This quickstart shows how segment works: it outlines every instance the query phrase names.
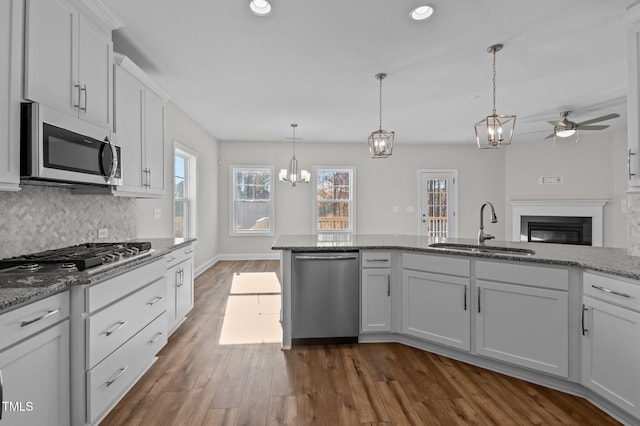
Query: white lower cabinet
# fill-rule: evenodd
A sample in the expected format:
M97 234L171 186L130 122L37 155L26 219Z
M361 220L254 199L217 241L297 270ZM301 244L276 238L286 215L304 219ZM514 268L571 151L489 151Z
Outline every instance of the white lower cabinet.
M469 278L450 276L410 270L403 270L403 333L416 337L448 346L470 351L470 332L471 324L470 319L469 288L470 282Z
M470 273L470 261L463 258L404 253L402 259L403 264L402 289L403 298L402 309L402 332L411 336L462 350L469 351L471 346L471 340Z
M0 425L54 425L67 426L70 421L69 346L69 292L64 292L7 313L0 316L0 325L3 343L20 342L0 351L0 381L2 400L2 407Z
M190 245L174 250L165 256L167 268L165 273L167 289L168 333L171 334L181 325L189 311L193 308L194 296L194 248L191 243Z
M476 286L475 335L475 353L565 378L569 377L569 323L568 270L563 268L554 268L502 262L475 261Z
M583 280L584 292L582 318L582 384L635 416L640 416L640 301L637 297L640 286L637 282L632 284L627 282L584 272Z
M364 268L361 272L361 332L387 332L391 331L391 268Z
M476 280L477 300L476 323L476 353L503 361L568 378L568 292L496 282Z

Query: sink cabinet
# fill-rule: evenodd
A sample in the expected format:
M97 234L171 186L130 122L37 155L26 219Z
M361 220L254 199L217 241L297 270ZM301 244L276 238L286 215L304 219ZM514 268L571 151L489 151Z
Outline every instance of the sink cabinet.
M477 354L566 378L569 374L569 325L568 270L497 262L476 261L476 307L475 311L476 325L475 335L476 339L475 350Z
M111 33L114 28L84 8L82 4L67 0L26 0L25 41L24 99L39 102L110 131L113 123L113 92L112 79L113 51Z
M470 261L462 258L403 253L402 287L403 297L402 332L408 335L458 349L470 351L471 337L470 268Z
M1 424L14 425L54 425L65 426L69 424L70 415L69 354L69 292L65 291L4 314L0 315L0 334L4 343L0 343L0 371L3 406ZM5 347L11 341L11 346Z
M585 272L583 276L582 339L582 379L583 385L632 414L640 417L640 283L620 279L600 274Z
M361 272L361 332L391 332L391 302L392 298L391 293L392 283L391 252L363 251L361 254L362 267Z

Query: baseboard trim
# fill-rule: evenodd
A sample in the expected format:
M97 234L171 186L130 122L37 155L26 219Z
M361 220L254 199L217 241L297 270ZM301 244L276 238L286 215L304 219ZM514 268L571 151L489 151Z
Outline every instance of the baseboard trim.
M199 276L201 274L214 265L220 260L218 256L214 256L214 257L204 263L196 268L194 272L195 277Z

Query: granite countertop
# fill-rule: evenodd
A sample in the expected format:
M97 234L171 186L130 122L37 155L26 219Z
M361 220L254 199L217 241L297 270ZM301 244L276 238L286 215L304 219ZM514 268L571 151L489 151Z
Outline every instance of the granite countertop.
M89 285L96 284L147 263L154 261L172 251L196 242L196 239L155 238L157 239L140 239L134 241L148 241L152 243L153 252L145 256L133 260L129 262L118 264L95 273L89 273L85 271L64 274L52 273L15 274L5 273L0 273L0 314L23 305L66 290L75 285Z
M478 241L470 239L446 238L431 238L412 235L385 235L321 234L319 235L283 235L278 237L272 246L272 250L311 251L339 251L377 249L415 251L429 253L515 261L526 263L538 263L574 266L633 279L640 279L640 257L627 255L627 249L542 243L526 243L489 240L485 242L485 246L494 247L521 248L534 250L535 254L530 256L501 254L486 252L464 252L447 249L428 247L433 243L453 243L475 245Z

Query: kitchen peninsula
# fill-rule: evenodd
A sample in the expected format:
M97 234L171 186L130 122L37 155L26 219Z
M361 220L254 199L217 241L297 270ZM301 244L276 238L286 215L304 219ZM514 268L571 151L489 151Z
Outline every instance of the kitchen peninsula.
M352 252L359 260L359 327L358 342L397 342L456 359L586 398L625 423L637 424L640 418L640 282L640 258L627 255L626 249L550 244L491 241L482 246L469 239L436 239L407 235L284 235L277 238L271 249L281 251L283 349L290 349L296 324L292 319L292 295L300 284L293 278L295 255L301 254Z

